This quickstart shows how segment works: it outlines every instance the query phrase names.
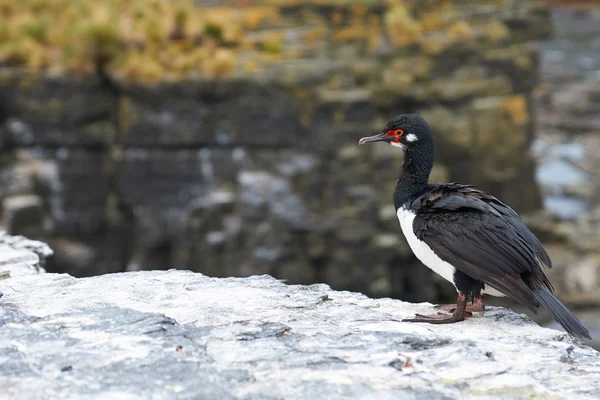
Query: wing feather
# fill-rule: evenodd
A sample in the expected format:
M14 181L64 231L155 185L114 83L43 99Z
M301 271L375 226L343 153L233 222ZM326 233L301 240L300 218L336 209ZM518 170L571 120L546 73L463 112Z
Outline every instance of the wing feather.
M427 243L438 256L462 272L496 289L533 310L539 307L539 303L530 287L530 283L537 281L552 291L552 287L541 267L551 267L550 259L540 243L522 221L516 212L493 197L468 186L450 184L441 185L412 202L411 207L416 213L413 228L416 237Z

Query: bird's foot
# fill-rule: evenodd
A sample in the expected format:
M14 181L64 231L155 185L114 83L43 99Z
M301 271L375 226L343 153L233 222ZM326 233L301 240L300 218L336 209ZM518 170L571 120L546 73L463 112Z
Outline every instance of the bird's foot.
M466 311L461 314L455 313L451 314L439 313L435 315L428 315L416 314L414 318L403 319L402 322L419 322L435 324L446 324L463 321L464 319L473 315L471 312Z
M483 312L485 308L482 296L474 299L473 303L466 305L466 311L471 312ZM457 304L440 304L433 307L439 309L448 311L453 312L456 310Z
M456 309L456 304L438 304L434 305L434 308L452 312Z
M404 319L403 318L403 322L421 322L435 324L446 324L458 322L463 321L467 317L472 316L472 312L467 310L467 298L463 293L459 292L458 297L457 303L454 307L453 313L449 315L443 313L439 313L435 315L426 315L416 314L414 318Z

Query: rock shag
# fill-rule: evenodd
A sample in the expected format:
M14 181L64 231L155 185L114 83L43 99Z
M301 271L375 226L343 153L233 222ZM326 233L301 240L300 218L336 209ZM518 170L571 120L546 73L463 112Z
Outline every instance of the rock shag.
M589 332L573 314L554 296L554 288L543 271L552 267L552 262L542 245L514 210L494 197L471 186L456 183L430 184L428 180L434 163L434 139L430 128L426 121L417 115L403 114L392 119L379 134L360 139L359 143L384 142L403 149L404 159L393 197L395 207L402 230L415 256L424 264L447 280L454 284L458 293L457 305L440 305L452 314L418 315L404 321L440 324L459 322L478 311L484 311L483 294L495 296L507 296L536 312L541 305L568 332L577 337L591 339Z

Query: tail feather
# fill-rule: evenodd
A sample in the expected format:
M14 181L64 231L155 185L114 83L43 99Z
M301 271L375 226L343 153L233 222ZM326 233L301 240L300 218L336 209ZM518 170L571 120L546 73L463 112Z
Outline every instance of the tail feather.
M560 325L569 333L580 338L592 339L590 334L586 328L582 324L552 293L548 288L543 285L532 285L531 288L536 298L539 302Z

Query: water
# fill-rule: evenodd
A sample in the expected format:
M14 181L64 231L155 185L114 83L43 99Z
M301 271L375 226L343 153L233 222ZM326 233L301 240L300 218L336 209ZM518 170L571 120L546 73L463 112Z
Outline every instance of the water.
M591 179L588 174L582 171L563 159L555 159L537 166L536 177L539 183L544 186L555 189L558 189L565 186L583 184L589 183Z
M566 76L573 75L592 81L599 80L600 76L600 12L575 12L569 9L557 8L552 13L554 34L552 39L541 42L541 62L542 72L545 77L557 72Z
M569 143L551 144L545 143L541 138L534 143L533 151L543 158L536 171L536 179L542 187L545 194L543 200L544 208L563 219L573 219L589 210L589 205L585 200L568 194L570 188L593 184L592 176L572 164L582 162L585 158L585 147L580 143L573 142Z
M554 195L548 195L543 198L543 205L545 209L555 214L560 218L566 220L573 219L579 216L589 210L589 204L584 200L573 197Z

